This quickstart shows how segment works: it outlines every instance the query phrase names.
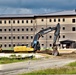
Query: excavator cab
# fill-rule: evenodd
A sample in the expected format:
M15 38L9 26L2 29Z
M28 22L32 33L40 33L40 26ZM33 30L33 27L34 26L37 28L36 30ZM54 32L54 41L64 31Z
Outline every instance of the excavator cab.
M37 52L35 51L40 50L40 45L39 41L35 42L37 41L34 41L34 45L31 47L34 48L34 52ZM32 46L32 43L31 44Z

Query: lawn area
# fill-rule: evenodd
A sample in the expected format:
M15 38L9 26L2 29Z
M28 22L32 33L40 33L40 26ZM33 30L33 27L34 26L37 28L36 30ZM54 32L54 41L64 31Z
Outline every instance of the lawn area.
M24 57L26 58L19 57L15 58L15 55L12 55L13 58L3 57L0 58L0 64L5 64L12 63L25 61L30 60L34 60L36 58L32 57Z
M48 69L36 71L29 73L24 73L20 75L42 75L55 74L76 74L76 62L72 62L74 63L71 63L67 65L64 67L51 69Z

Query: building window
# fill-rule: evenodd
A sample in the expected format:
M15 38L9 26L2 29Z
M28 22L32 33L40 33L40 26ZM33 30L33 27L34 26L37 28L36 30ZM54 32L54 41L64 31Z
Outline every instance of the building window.
M33 23L33 20L31 20L31 23Z
M4 37L4 39L7 39L7 37Z
M72 23L75 23L75 19L72 19Z
M0 29L0 30L2 33L2 29Z
M65 30L65 27L63 27L63 30Z
M24 23L24 20L22 20L22 23Z
M63 38L65 38L65 35L63 35Z
M12 30L15 31L15 29Z
M26 20L26 23L28 23L28 20Z
M58 19L58 22L60 22L60 19Z
M49 21L50 22L52 22L51 18Z
M6 21L3 22L6 24Z
M33 36L31 36L31 39L33 39Z
M56 22L56 19L54 19L54 22Z
M15 23L15 20L12 22Z
M16 22L19 23L19 20Z
M63 17L63 22L65 22L65 19Z
M15 36L13 36L13 39L15 39Z
M49 36L49 38L52 38L52 36Z
M8 30L11 31L11 29Z
M1 37L0 37L1 40L3 38Z
M33 28L31 28L31 31L33 31Z
M26 28L26 31L28 31L28 28Z
M8 38L11 39L11 37Z
M13 47L15 47L15 44L13 44Z
M49 44L50 48L52 45L53 44Z
M24 31L24 29L22 27L22 31Z
M9 25L11 23L10 19L9 21Z
M4 46L5 47L7 47L6 43Z
M6 31L6 29L3 30Z
M11 44L9 44L9 47L11 47Z
M24 39L24 36L22 36L22 39Z
M17 31L20 31L20 29L17 29Z
M44 20L45 19L41 19L42 23Z
M75 31L75 27L72 27L72 31Z
M0 47L2 47L2 44L0 44Z
M19 35L17 38L20 39Z
M0 21L0 24L2 24L2 21Z
M44 44L41 45L44 46Z
M26 36L26 40L27 39L30 37Z

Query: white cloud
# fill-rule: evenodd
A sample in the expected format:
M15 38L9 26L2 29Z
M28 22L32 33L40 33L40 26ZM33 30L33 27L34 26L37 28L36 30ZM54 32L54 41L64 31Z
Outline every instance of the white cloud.
M7 7L9 8L5 7L1 7L3 8L0 8L0 14L35 14L48 13L57 11L59 10L53 9L52 8L50 9L43 8L37 9L33 9L21 8L11 8Z
M0 14L32 14L32 10L31 9L23 8L0 8Z
M76 0L0 0L0 14L31 14L40 13L38 14L43 13L48 13L62 10L69 10L76 9Z

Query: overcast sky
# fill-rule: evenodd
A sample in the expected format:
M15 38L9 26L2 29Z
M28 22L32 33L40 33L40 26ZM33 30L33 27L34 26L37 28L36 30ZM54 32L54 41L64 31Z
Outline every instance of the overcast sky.
M47 13L59 11L66 10L72 10L76 9L76 0L0 0L0 14L38 14Z

